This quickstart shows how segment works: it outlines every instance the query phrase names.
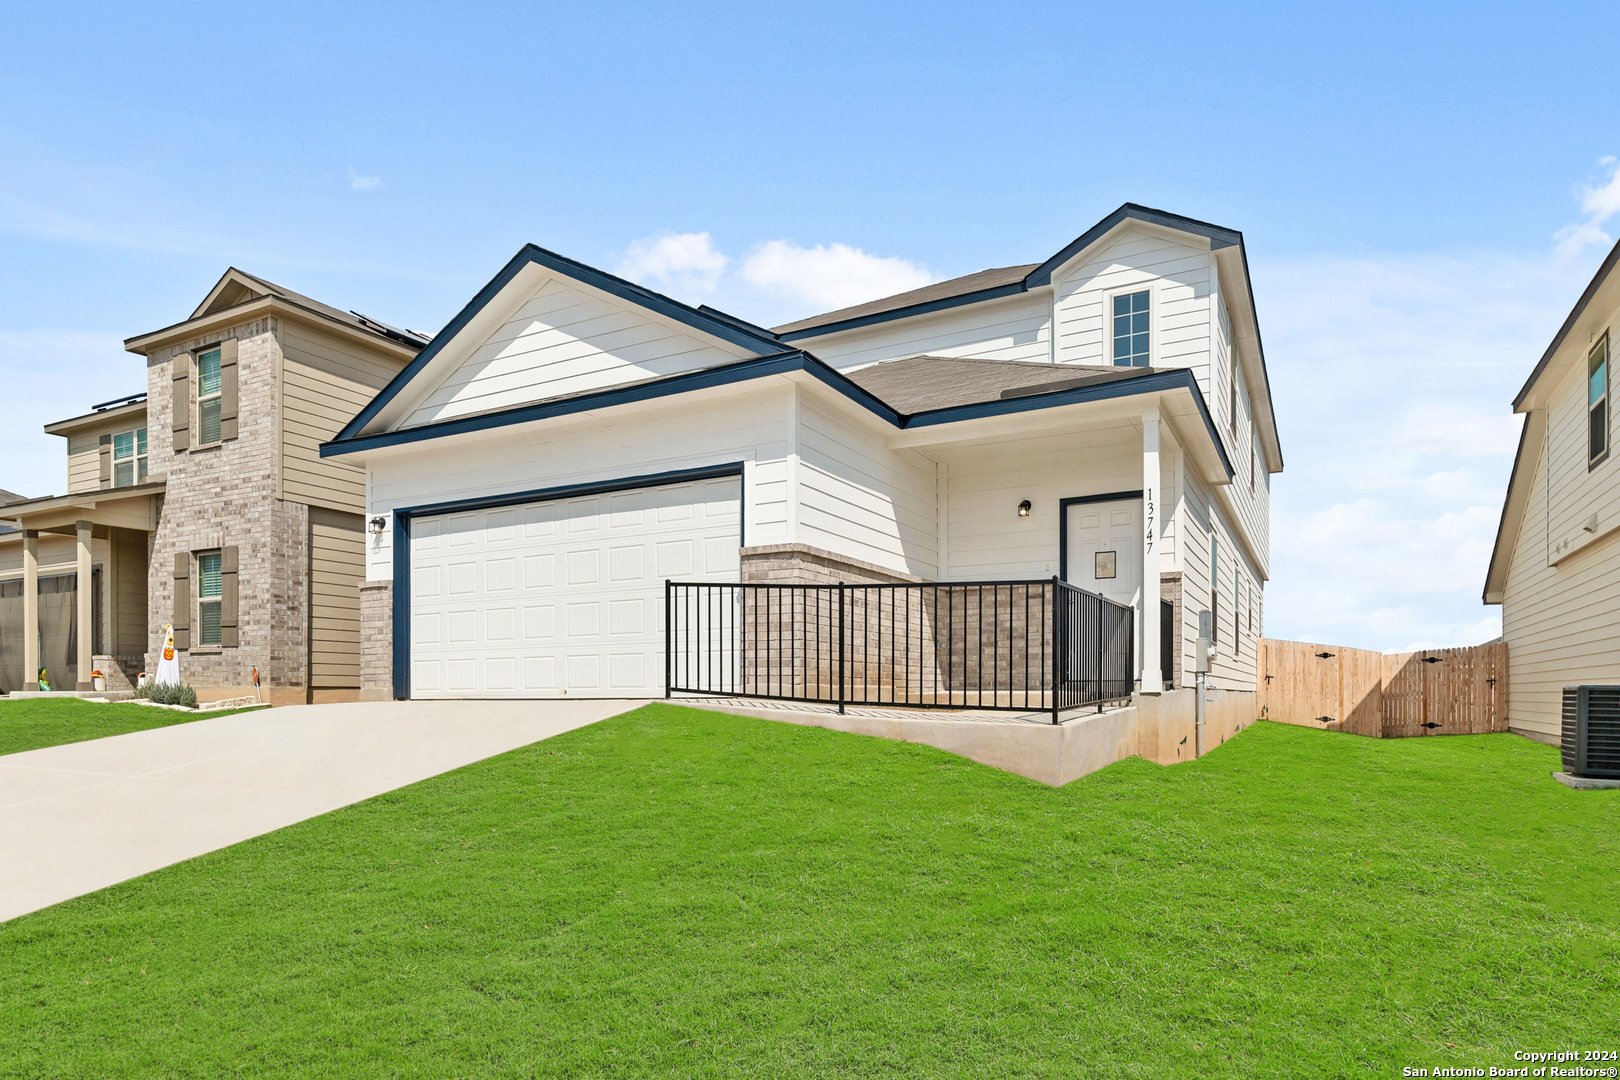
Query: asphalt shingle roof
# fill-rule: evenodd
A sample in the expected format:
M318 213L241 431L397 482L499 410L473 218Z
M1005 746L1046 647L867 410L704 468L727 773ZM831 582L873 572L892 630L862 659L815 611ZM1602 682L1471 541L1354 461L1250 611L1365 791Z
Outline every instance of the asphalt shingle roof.
M1154 374L1153 368L1098 366L923 356L879 363L847 373L848 378L901 413L910 414L1018 397Z
M888 297L822 314L772 328L774 334L790 333L960 296L1017 283L1042 264L1037 263L1018 266L988 269Z

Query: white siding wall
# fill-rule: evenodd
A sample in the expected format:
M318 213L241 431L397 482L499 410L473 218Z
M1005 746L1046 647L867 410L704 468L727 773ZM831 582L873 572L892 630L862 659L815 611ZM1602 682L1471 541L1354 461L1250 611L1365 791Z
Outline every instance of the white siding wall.
M709 367L748 355L743 350L702 338L699 334L556 278L548 278L513 315L410 414L405 427L493 409L506 408L546 398Z
M880 323L836 334L793 342L841 371L885 360L925 355L1039 362L1050 362L1050 294L1042 290L891 322Z
M745 544L783 543L786 529L784 458L789 440L780 384L745 393L710 397L706 400L675 399L666 404L625 413L584 418L546 430L500 429L488 437L458 445L436 442L373 463L370 470L370 514L385 514L400 507L663 472L747 460L744 488ZM368 538L368 577L373 580L392 579L391 530Z
M913 450L890 450L878 432L840 414L838 407L800 394L798 541L927 578L938 577L935 462Z
M1235 540L1232 526L1207 487L1193 475L1184 476L1181 505L1178 509L1183 596L1183 670L1179 679L1190 685L1193 680L1192 665L1200 611L1209 607L1211 595L1210 564L1212 530L1218 540L1217 592L1218 638L1210 663L1210 685L1236 690L1253 690L1258 639L1263 635L1262 593L1257 569ZM1240 590L1243 603L1235 603ZM1248 613L1253 604L1253 624Z
M1106 305L1115 292L1152 288L1153 334L1150 363L1155 367L1193 368L1206 397L1210 395L1211 317L1210 298L1216 286L1214 259L1206 246L1203 250L1153 230L1139 227L1123 230L1114 240L1060 268L1053 278L1058 362L1108 366L1112 364L1112 338Z
M1525 447L1526 454L1536 454L1530 491L1508 571L1503 604L1503 628L1509 651L1509 725L1555 738L1561 730L1561 693L1563 685L1620 683L1620 454L1589 471L1584 346L1580 363L1551 396L1543 445ZM1598 514L1597 533L1586 534L1581 524ZM1620 428L1611 421L1611 439Z
M1142 488L1142 443L1139 425L1126 420L1078 433L1026 436L987 446L951 450L944 458L948 467L948 566L951 579L1005 579L1046 577L1059 572L1059 499ZM1030 518L1018 518L1016 507L1026 497L1032 502ZM1174 474L1165 468L1161 488Z

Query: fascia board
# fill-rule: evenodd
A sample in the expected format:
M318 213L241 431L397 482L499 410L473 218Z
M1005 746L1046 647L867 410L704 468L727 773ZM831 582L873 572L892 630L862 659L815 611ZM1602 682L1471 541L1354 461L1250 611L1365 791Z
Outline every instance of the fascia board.
M315 311L299 306L274 295L266 295L254 300L125 340L125 351L139 355L147 355L157 349L235 326L246 324L270 315L302 322L403 359L415 357L415 351L386 337L359 329Z
M470 353L471 349L461 338L470 331L475 339L485 336L476 333L491 321L483 315L522 274L526 280L538 280L525 272L531 267L548 270L679 325L756 356L774 355L783 351L781 342L752 331L740 322L711 315L600 270L531 244L520 250L408 365L338 434L339 441L378 433L402 421L409 407L395 403L400 394L431 366L437 371L444 367L435 361L446 352ZM435 383L430 372L424 389L416 399L424 398Z
M1547 416L1546 409L1534 409L1526 414L1507 489L1482 596L1483 603L1490 605L1502 603L1509 571L1522 525L1534 471L1540 463Z
M1106 238L1114 230L1130 220L1164 228L1176 233L1201 237L1208 240L1212 249L1242 245L1242 234L1234 230L1127 202L1110 214L1047 260L1025 278L1025 287L1050 285L1054 272Z
M778 335L779 340L786 342L801 341L897 320L919 316L1019 294L1028 291L1028 286L1021 282L982 290L840 321Z
M70 418L45 425L43 429L46 434L66 436L84 428L98 426L103 423L128 420L147 414L147 402L141 401L114 408Z
M1617 242L1597 271L1513 401L1514 412L1546 407L1547 402L1539 396L1532 397L1534 391L1583 316L1611 280L1611 273L1620 261L1620 242ZM1607 311L1616 301L1610 294L1620 289L1620 278L1615 289L1609 290L1598 310Z

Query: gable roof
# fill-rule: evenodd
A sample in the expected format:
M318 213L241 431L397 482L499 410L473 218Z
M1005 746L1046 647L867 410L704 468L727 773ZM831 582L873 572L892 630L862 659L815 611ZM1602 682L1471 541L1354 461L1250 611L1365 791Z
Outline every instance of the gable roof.
M401 392L429 366L483 310L489 306L524 269L534 264L642 307L660 315L763 357L790 351L768 331L710 309L695 308L667 296L533 244L525 245L387 386L338 434L335 441L351 439L363 432Z
M1513 409L1518 412L1548 368L1556 354L1600 290L1607 284L1609 276L1620 261L1620 242L1616 242L1547 348L1513 402Z

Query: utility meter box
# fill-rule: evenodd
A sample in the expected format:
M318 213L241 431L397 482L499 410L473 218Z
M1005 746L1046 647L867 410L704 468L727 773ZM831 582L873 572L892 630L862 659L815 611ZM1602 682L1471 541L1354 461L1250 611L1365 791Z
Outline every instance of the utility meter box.
M1212 618L1210 610L1201 610L1199 614L1199 631L1196 643L1194 666L1195 673L1208 673L1211 641Z

